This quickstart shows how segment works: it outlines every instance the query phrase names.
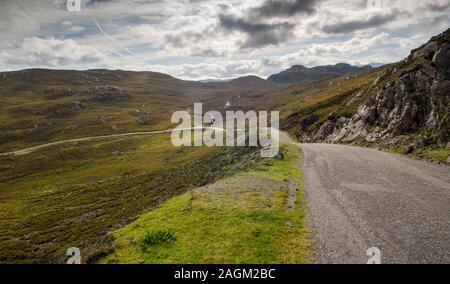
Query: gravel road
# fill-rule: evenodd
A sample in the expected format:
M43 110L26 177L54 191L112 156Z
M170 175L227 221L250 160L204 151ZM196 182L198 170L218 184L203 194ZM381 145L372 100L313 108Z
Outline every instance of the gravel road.
M374 247L381 249L381 263L450 263L450 168L432 164L374 150L340 145L316 144L301 144L302 149L305 154L303 166L309 204L309 219L314 231L318 263L367 263L369 257L365 254L369 248Z

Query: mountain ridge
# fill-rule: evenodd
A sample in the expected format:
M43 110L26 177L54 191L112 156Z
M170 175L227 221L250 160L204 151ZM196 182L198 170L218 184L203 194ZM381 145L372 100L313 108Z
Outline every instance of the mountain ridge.
M284 84L301 83L307 81L313 81L323 79L329 77L333 77L362 72L374 69L368 65L360 67L351 65L346 63L339 63L335 65L316 66L309 68L302 65L295 65L288 69L277 74L269 76L267 80L272 82L276 84Z

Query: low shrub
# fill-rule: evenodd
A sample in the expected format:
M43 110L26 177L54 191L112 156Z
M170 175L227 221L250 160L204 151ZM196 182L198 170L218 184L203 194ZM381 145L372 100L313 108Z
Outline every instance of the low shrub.
M148 232L141 238L139 242L141 246L141 247L146 248L150 246L162 245L160 244L171 242L176 240L175 234L173 231L169 230L158 230L156 231L152 231Z

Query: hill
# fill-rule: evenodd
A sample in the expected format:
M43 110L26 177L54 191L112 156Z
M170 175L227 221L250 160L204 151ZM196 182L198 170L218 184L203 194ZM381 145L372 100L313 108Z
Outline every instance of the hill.
M308 81L314 81L332 77L340 76L348 74L352 74L367 71L369 71L373 68L369 66L357 67L348 64L341 63L336 65L319 66L311 68L306 67L301 65L296 65L287 70L269 77L268 80L276 84L285 84L300 83Z
M21 154L0 155L0 263L63 263L67 248L75 246L82 249L83 261L93 261L109 249L105 244L107 232L131 222L143 211L154 208L172 197L186 192L189 188L204 186L239 171L254 167L259 157L257 148L229 148L187 147L177 148L172 145L170 133L165 134L120 136L51 145ZM263 96L267 90L257 89L238 80L232 84L188 82L159 73L100 70L76 71L34 69L0 73L0 154L52 142L87 137L167 129L173 128L170 119L173 111L191 109L194 102L203 102L206 110L210 108L225 110L226 101L232 102L229 109L248 107L255 97Z
M99 70L77 71L31 69L21 71L0 73L0 118L2 122L0 126L0 153L21 149L45 143L83 137L168 129L172 128L170 121L173 111L191 109L194 102L205 104L205 109L224 111L228 101L231 105L226 109L247 109L254 108L262 98L268 95L276 87L266 80L256 77L245 77L226 82L203 83L180 80L167 75L151 72L140 72Z
M400 62L380 68L355 80L341 77L338 87L332 81L322 83L322 92L315 87L319 83L314 83L304 86L294 86L283 91L285 97L291 92L313 92L312 87L319 93L309 97L303 97L304 103L290 114L284 122L284 127L297 135L302 142L350 143L404 153L445 162L450 153L448 148L449 136L449 100L450 88L449 71L450 45L449 41L450 30L447 31L433 38L426 44L415 50L405 59ZM351 87L356 80L363 84ZM295 103L291 101L286 106L294 107Z

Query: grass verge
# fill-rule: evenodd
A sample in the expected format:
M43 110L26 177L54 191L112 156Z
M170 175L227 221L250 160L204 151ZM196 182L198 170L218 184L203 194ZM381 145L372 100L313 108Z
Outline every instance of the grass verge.
M312 263L312 246L309 232L304 219L305 208L304 191L300 189L302 174L298 167L299 150L292 146L284 146L284 160L268 160L254 170L234 176L216 183L173 198L151 211L143 214L133 223L110 234L113 251L99 262L110 263L182 264L189 263L197 264L210 263L223 264ZM286 210L286 202L289 192L288 184L296 186L296 209L291 211ZM168 241L161 241L163 236L170 237ZM143 240L152 240L143 246Z

